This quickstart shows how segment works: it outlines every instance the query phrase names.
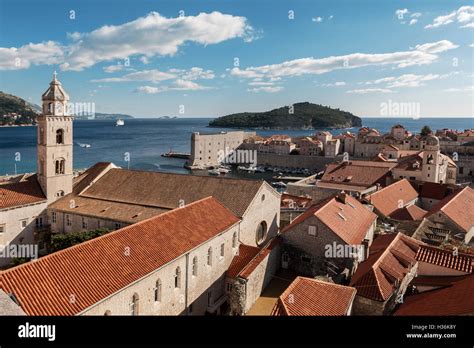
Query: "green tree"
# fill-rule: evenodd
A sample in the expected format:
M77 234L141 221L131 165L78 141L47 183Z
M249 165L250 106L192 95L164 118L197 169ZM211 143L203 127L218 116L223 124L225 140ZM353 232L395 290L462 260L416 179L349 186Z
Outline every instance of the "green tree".
M432 132L431 128L427 125L425 125L421 130L421 134L422 136L426 136L432 133Z
M53 252L61 250L72 246L98 237L106 234L111 231L103 227L98 229L89 231L73 232L74 233L56 234L52 235L51 240L51 251Z

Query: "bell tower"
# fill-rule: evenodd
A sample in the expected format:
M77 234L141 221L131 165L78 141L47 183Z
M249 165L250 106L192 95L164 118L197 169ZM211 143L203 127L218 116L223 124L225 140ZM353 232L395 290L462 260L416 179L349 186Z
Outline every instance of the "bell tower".
M69 97L58 80L55 71L49 87L42 96L42 114L38 117L37 124L37 165L38 179L44 193L50 203L63 196L72 192L73 176L73 118L68 112L68 105Z

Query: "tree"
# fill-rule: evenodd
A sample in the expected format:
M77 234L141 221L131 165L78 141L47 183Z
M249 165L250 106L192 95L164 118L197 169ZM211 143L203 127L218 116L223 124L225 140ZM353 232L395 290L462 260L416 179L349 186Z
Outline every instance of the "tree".
M427 125L425 125L421 130L421 135L423 136L427 136L432 133L432 132L431 128Z
M63 234L56 234L52 235L51 240L51 248L53 252L61 250L83 242L89 240L99 237L110 232L108 229L100 228L95 230L87 231L76 232Z

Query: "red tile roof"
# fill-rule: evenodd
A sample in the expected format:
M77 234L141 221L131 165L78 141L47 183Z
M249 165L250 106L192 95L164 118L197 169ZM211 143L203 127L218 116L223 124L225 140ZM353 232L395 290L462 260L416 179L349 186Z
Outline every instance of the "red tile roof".
M351 162L332 163L328 165L321 179L321 182L328 183L343 183L356 186L369 187L379 183L385 186L385 178L396 164L395 162L358 161L349 161Z
M36 203L42 202L47 200L37 180L37 175L32 175L18 182L1 184L0 187L0 209L10 208Z
M453 250L445 250L430 246L420 246L416 255L416 260L420 262L425 262L436 265L468 273L472 273L474 265L474 255L459 253L455 254Z
M252 273L263 260L270 254L271 250L281 242L280 238L276 237L270 241L262 248L254 247L241 244L239 247L239 254L235 256L229 268L227 273L227 277L232 278L240 277L246 279L248 279Z
M350 309L356 293L356 289L354 288L304 277L297 277L283 293L279 298L272 312L272 315L301 316L347 316Z
M422 185L420 193L420 197L433 199L440 200L444 198L448 195L449 190L448 185L444 184L426 182Z
M330 197L312 206L306 211L300 215L290 224L285 227L282 231L284 233L291 229L300 223L313 216L324 224L344 241L348 244L361 244L365 237L370 227L376 219L376 215L354 198L349 195L341 192L339 195Z
M283 193L281 197L281 207L284 208L289 208L293 204L294 209L299 208L306 208L311 204L312 200L311 198L287 194Z
M7 293L13 293L24 311L30 315L75 315L116 292L168 263L238 223L239 219L214 198L209 197L204 199L99 237L2 272L0 276L0 288ZM76 301L69 301L73 293ZM130 253L124 251L129 249Z
M412 187L408 180L402 179L366 197L366 198L383 216L387 217L400 208L402 208L414 200L417 199L418 195L417 191Z
M467 186L465 188L448 196L436 204L430 211L427 217L437 213L442 212L462 230L466 233L470 231L474 224L474 208L474 190Z
M383 235L375 239L370 248L370 257L359 265L351 280L350 285L357 289L357 295L378 301L385 301L391 296L400 282L411 269L416 262L415 256L421 242L400 233Z
M423 218L428 212L421 208L413 204L407 207L402 208L397 210L390 215L390 218L397 220L406 221L418 221L423 219Z
M438 316L461 315L474 315L474 275L470 275L465 277L443 277L446 278L452 278L452 283L439 289L431 290L418 294L405 297L402 305L395 311L394 315L399 316L413 316L419 315Z

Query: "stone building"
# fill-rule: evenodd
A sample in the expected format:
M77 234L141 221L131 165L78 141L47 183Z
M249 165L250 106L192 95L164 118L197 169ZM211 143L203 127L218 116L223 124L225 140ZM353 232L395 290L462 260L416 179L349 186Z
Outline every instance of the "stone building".
M291 269L303 275L311 276L328 274L333 277L338 276L347 268L349 276L357 268L357 264L364 260L373 239L376 222L376 215L354 198L342 192L336 196L331 197L310 207L307 211L300 215L282 230L281 237L283 241L282 262L282 267Z
M218 313L226 308L225 274L239 248L240 220L229 210L214 198L210 197L109 233L105 235L7 270L1 273L0 287L28 315L201 315L205 313Z
M226 156L243 144L246 139L257 136L255 132L234 131L230 132L225 132L210 134L201 134L198 132L194 132L191 137L191 154L188 166L192 168L199 167L207 167L219 165Z
M413 238L398 233L396 234L388 234L377 237L372 244L368 259L361 263L357 269L351 280L350 286L357 288L357 293L354 303L353 309L354 315L387 315L391 313L397 304L403 302L403 297L410 283L415 276L417 271L418 263L416 259L416 254L421 243Z
M111 229L117 229L209 196L213 196L221 202L237 216L242 219L240 241L246 245L261 246L277 234L279 228L280 212L280 194L265 181L154 172L120 169L109 163L98 163L76 179L72 193L60 199L49 206L48 213L51 224L51 228L54 233L68 233L104 227Z
M262 248L253 247L244 244L240 244L238 252L232 261L226 275L226 288L230 309L230 315L245 315L252 307L263 291L269 283L280 267L280 258L281 240L277 237Z

